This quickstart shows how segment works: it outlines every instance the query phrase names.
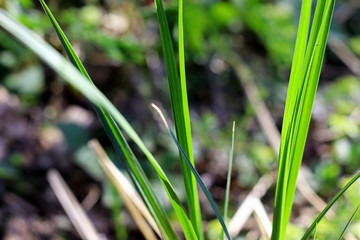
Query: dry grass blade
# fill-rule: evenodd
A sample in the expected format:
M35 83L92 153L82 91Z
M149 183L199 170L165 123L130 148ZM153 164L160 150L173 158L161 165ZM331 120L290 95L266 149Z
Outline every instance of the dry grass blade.
M271 222L268 215L267 214L265 209L264 206L259 198L254 198L252 202L252 207L254 212L254 216L259 228L262 235L264 239L269 240L271 235L271 231L272 225L271 227Z
M107 176L113 184L115 188L121 197L126 207L133 218L137 224L140 230L145 238L150 240L157 239L153 231L153 230L160 236L161 236L160 232L155 222L142 200L139 196L136 191L130 183L126 178L116 167L107 156L105 152L97 140L91 140L89 143L90 147L92 147L96 153L99 161Z
M83 209L59 173L54 169L48 171L47 177L48 181L56 196L59 201L64 209L70 220L79 234L82 239L91 240L101 240L100 236L91 222Z
M229 63L232 65L239 80L244 89L247 96L251 104L255 111L257 120L259 121L261 129L263 130L268 141L270 145L278 156L279 153L280 143L280 134L272 117L264 102L261 98L258 88L255 83L253 75L251 71L243 61L240 57L234 54L229 54L228 59Z
M237 210L232 218L229 223L229 227L228 227L230 235L234 238L239 234L243 226L247 220L251 215L253 211L253 209L251 206L251 202L256 198L261 198L266 193L268 189L272 184L274 182L272 174L267 174L262 177L247 196L243 202Z
M328 43L329 48L333 51L354 74L358 77L360 77L360 62L359 58L351 52L351 51L342 41L335 37L330 37Z
M297 181L297 188L298 190L307 201L312 204L313 207L320 213L326 206L327 205L322 198L319 197L314 191L306 180L304 176L306 168L302 167L299 174ZM328 217L332 217L336 216L334 211L330 209L328 213Z

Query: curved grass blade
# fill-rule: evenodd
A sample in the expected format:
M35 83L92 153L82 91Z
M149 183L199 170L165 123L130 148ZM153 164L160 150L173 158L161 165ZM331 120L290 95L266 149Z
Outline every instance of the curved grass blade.
M350 225L350 224L355 216L359 209L360 205L357 206L359 207L357 207L352 215L348 221L341 234L338 239L339 240L341 240L347 230Z
M168 125L166 120L160 109L154 104L152 104L152 107L158 112L160 116L171 136L173 140L176 144L179 150L183 156L186 161L188 166L192 172L205 195L214 211L214 212L218 219L228 239L231 239L230 235L228 231L225 223L222 216L215 203L210 193L202 180L200 176L189 160L184 151L181 147L174 134Z
M316 225L318 224L328 211L335 203L346 190L359 178L360 178L360 172L359 172L341 189L329 203L325 208L318 216L311 225L305 233L301 239L303 240L307 240L310 236L312 232L313 232Z
M226 188L224 204L224 212L223 217L226 223L227 219L228 210L229 196L230 191L231 175L233 161L234 151L235 133L235 121L233 122L232 135L231 148L230 153L228 169L227 178ZM221 240L225 239L224 238L224 231L222 230L220 237Z
M179 35L179 53L180 75L180 82L179 79L171 37L165 13L162 2L162 0L155 0L155 4L157 12L160 33L169 84L172 108L175 124L176 135L179 142L189 159L192 165L194 166L192 147L190 122L186 87L184 53L183 32L183 4L182 0L179 1L179 21L178 25ZM195 178L189 169L185 160L182 155L179 153L187 200L190 218L199 239L204 239L202 227L202 220L196 182Z
M187 215L175 191L165 173L154 157L142 141L138 135L129 123L110 101L92 84L70 63L47 43L36 35L30 30L17 22L8 15L4 10L0 9L0 25L5 31L9 33L19 41L36 53L43 61L63 78L68 83L79 91L93 103L100 106L112 116L117 123L137 145L149 160L156 171L158 176L162 183L179 220L185 235L189 239L197 239L197 236Z
M117 156L124 164L137 187L143 199L146 203L152 215L162 231L164 235L171 239L178 239L177 235L172 227L168 218L164 210L156 196L149 181L146 176L140 164L128 145L118 126L108 113L104 111L101 107L94 105L95 110L103 125L116 151ZM89 81L93 83L85 68L73 49L69 41L46 4L43 0L39 0L43 8L54 28L70 60ZM123 161L126 159L127 162Z

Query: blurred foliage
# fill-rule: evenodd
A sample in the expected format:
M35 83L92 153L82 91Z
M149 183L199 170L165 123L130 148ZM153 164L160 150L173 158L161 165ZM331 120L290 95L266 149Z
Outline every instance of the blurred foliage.
M289 4L284 2L270 3L260 0L246 0L244 1L240 1L238 8L241 14L240 15L243 20L252 31L254 31L268 52L271 61L276 65L285 65L289 67L291 65L293 50L295 45L296 27L294 22L293 9Z

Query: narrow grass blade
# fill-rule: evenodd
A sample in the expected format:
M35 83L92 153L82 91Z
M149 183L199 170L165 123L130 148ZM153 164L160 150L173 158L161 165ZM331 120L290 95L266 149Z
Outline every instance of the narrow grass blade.
M341 189L329 203L326 207L318 216L311 225L305 233L301 239L303 240L307 240L310 236L316 226L321 220L329 210L335 203L346 190L359 178L360 178L360 172L359 172Z
M171 99L177 139L187 155L192 165L194 165L191 136L190 122L187 96L185 72L184 42L183 37L183 4L182 0L179 1L179 21L178 25L179 37L179 53L180 75L180 82L179 79L171 37L165 13L162 2L162 0L155 0L161 38L164 56L167 72ZM186 194L190 217L195 230L200 240L204 238L202 227L202 220L198 196L196 181L188 167L185 160L180 153L179 153Z
M314 18L309 39L307 42L311 12L311 0L303 0L298 33L296 44L287 97L282 131L279 161L278 183L276 188L272 240L284 239L287 225L290 217L298 174L300 167L306 139L311 116L312 109L321 69L335 1L333 0L318 0Z
M234 151L235 133L235 121L233 122L232 135L231 148L230 153L228 169L227 178L226 190L225 194L224 207L224 212L223 217L226 223L227 221L228 210L229 198L230 188L231 178L231 174L233 161ZM224 239L224 233L222 230L220 238L222 240Z
M90 77L87 72L79 58L77 56L66 36L60 27L50 10L44 1L45 0L39 0L45 12L49 18L52 25L58 36L58 37L62 44L70 60L73 64L73 65L77 67L82 74L91 81Z
M221 214L216 205L216 204L211 196L211 195L201 178L200 176L189 160L184 151L177 140L174 134L168 125L166 120L160 109L154 104L152 104L152 106L159 114L161 118L169 132L173 140L186 161L187 164L190 169L195 177L198 183L203 191L209 202L214 211L214 212L218 219L228 239L231 239L230 235L228 231L225 223Z
M132 152L119 128L111 116L99 106L94 105L96 111L116 151L118 158L123 162L127 169L135 184L138 185L138 189L143 198L164 235L171 239L177 239L177 235L171 226L170 222L165 212L155 194L150 183L136 157ZM54 28L70 60L91 83L92 83L91 79L79 58L75 53L69 41L57 22L55 18L46 4L43 0L40 1Z
M254 198L252 202L252 206L254 211L254 216L262 236L264 240L270 240L271 234L271 222L267 213L264 206L259 198Z
M63 179L58 171L51 169L47 174L47 179L57 198L63 207L70 220L81 237L82 239L97 240L101 239L100 235L97 231L79 202Z
M98 141L93 140L88 143L94 150L98 158L99 162L101 166L105 172L108 178L112 183L120 196L123 200L124 204L133 218L138 227L145 238L146 239L157 239L153 231L154 230L160 237L160 232L156 225L156 224L152 217L145 207L144 203L140 199L131 185L127 180L111 161L108 157Z
M288 194L286 200L287 205L286 208L287 210L286 219L289 219L291 211L290 202L292 203L293 196L295 191L295 184L291 184L296 182L297 177L301 162L301 158L297 159L295 156L302 156L305 144L314 100L319 79L328 35L335 2L333 1L327 1L324 7L322 1L318 1L317 8L315 14L319 14L315 16L314 21L317 21L316 17L321 15L319 12L322 10L322 15L321 23L319 27L313 24L311 33L313 33L310 37L307 53L312 56L307 58L310 60L305 59L304 68L304 82L300 89L299 106L299 113L301 113L298 122L294 125L298 132L293 135L296 141L293 145L294 149L293 154L294 160L291 165L289 176ZM312 42L313 35L316 35L316 41ZM313 32L314 26L315 28L314 33Z
M341 240L347 230L356 214L358 212L360 205L357 206L359 207L357 207L352 215L348 221L341 234L338 239L339 240Z
M189 239L197 239L197 236L187 215L175 191L165 173L154 157L142 141L138 135L129 123L110 101L92 84L70 63L47 43L36 35L33 32L17 22L8 15L4 10L0 9L0 26L18 40L33 51L61 77L80 92L92 102L101 107L110 114L117 123L128 135L145 155L148 159L156 171L158 176L162 183L181 225L185 235Z
M185 62L185 51L184 42L183 9L183 0L179 0L178 15L178 39L179 59L180 81L182 108L184 119L185 131L187 147L188 149L187 156L189 156L191 163L194 165L193 155L192 150L191 129L189 112L188 105L187 89L186 85ZM202 219L200 205L197 188L196 181L193 175L191 173L190 178L186 181L191 182L192 186L188 191L192 191L192 198L191 200L193 205L191 209L189 208L190 212L190 216L192 220L197 233L200 240L203 240L204 238L202 223Z
M285 222L284 218L284 214L287 180L288 165L286 163L286 154L283 148L287 148L287 141L286 136L288 136L290 121L289 116L292 114L297 93L297 88L295 84L299 84L294 80L295 76L299 76L301 73L302 63L305 56L306 44L308 37L312 0L304 0L302 3L300 18L294 54L289 83L287 98L285 108L282 132L281 137L278 171L278 181L276 187L273 222L272 236L272 240L282 239L280 235Z
M319 79L325 50L330 27L331 20L334 7L335 1L326 1L325 6L322 5L322 1L318 1L314 21L316 21L320 11L323 10L323 14L319 28L317 32L318 26L313 24L312 31L315 28L313 35L316 35L316 41L312 45L312 32L310 35L310 41L307 49L307 53L312 52L309 62L305 61L304 66L305 72L303 72L304 80L303 86L300 87L299 92L299 107L294 114L295 118L294 130L292 144L292 150L289 155L292 160L289 171L287 190L286 205L285 207L286 211L285 220L288 221L290 217L292 204L296 186L297 177L300 167L310 121L312 109Z

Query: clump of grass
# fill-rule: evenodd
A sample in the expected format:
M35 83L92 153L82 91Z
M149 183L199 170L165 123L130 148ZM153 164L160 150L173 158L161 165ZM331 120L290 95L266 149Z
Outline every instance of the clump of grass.
M186 87L183 30L183 2L179 0L179 59L180 79L179 77L169 29L161 0L155 0L163 49L170 89L176 136L167 124L160 110L157 109L178 149L185 185L189 210L187 213L165 173L154 157L128 122L103 94L95 87L81 62L73 50L68 40L43 0L40 1L64 47L71 62L69 62L46 43L26 28L11 19L4 10L0 10L0 26L10 33L18 40L31 49L63 78L91 101L116 151L118 159L123 162L132 180L159 229L161 237L167 239L179 239L164 209L160 204L154 191L144 172L125 139L123 132L127 134L144 153L152 165L164 187L180 223L186 239L204 239L200 206L197 191L196 180L204 192L218 219L227 238L231 239L223 217L201 179L194 166L192 150L190 122ZM276 240L284 239L292 207L296 181L300 166L307 134L314 100L319 78L332 16L335 0L318 0L311 27L310 26L312 0L303 0L297 38L286 103L281 140L278 174L275 199L273 225L271 239ZM334 198L315 220L303 237L306 240L312 233L323 216L344 192L360 177L359 172ZM233 131L231 157L234 149L234 133ZM358 209L357 208L345 228L344 233ZM227 214L227 205L224 209L224 219ZM227 199L229 192L229 181L226 192ZM228 181L230 180L231 160L229 170Z
M319 0L317 3L309 36L312 0L303 0L302 5L297 38L291 71L282 129L280 148L278 172L278 179L276 189L272 237L273 240L277 239L281 240L285 238L286 228L290 217L297 178L301 163L312 111L316 91L319 79L333 12L335 0Z

